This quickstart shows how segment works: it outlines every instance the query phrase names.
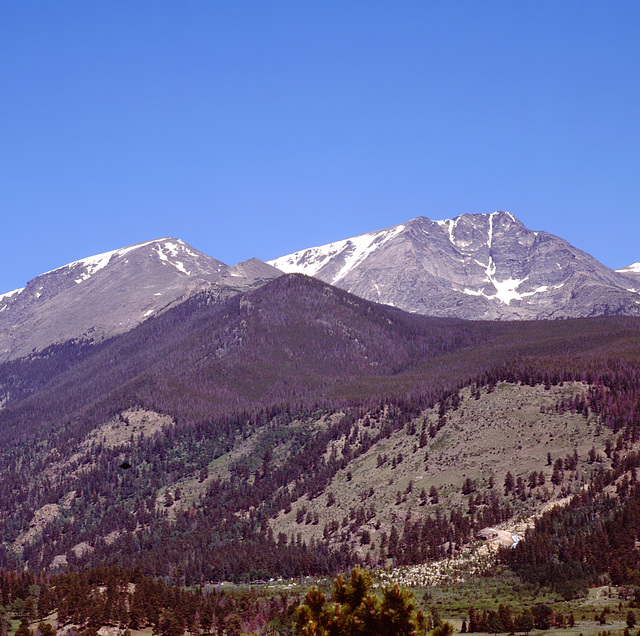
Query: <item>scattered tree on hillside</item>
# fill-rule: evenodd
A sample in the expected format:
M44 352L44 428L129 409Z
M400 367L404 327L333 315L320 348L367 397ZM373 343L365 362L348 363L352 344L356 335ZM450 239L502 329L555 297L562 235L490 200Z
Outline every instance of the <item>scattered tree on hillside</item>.
M505 495L509 495L513 492L515 485L514 477L510 471L508 471L505 477L504 484L504 489Z

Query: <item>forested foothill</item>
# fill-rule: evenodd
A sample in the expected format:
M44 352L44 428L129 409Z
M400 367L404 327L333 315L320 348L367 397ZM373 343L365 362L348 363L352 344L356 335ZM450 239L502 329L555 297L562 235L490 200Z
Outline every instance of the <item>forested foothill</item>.
M21 599L29 608L30 586L40 586L36 612L56 609L59 617L93 629L100 620L94 601L62 601L61 591L72 584L86 595L97 586L117 590L109 604L124 616L118 623L130 629L133 598L122 602L131 583L165 599L145 606L144 622L167 634L172 621L207 634L205 614L229 625L233 615L293 616L300 599L262 598L257 592L219 600L228 613L213 609L218 597L180 589L228 581L239 583L305 576L332 576L353 567L392 568L458 557L478 544L478 531L530 518L524 540L502 550L472 574L481 579L506 566L525 584L551 589L562 598L575 598L594 585L640 586L640 491L638 484L640 421L640 319L614 316L573 320L503 323L425 318L370 303L302 275L289 275L219 305L202 293L118 337L97 344L65 343L0 366L0 526L3 608ZM481 447L481 439L500 439L500 450ZM85 606L96 614L89 617L72 614Z
M270 628L287 630L293 625L296 611L300 601L299 595L286 592L268 595L254 588L248 588L226 591L215 588L201 588L187 589L144 575L139 569L129 570L113 567L68 572L63 574L48 574L0 570L0 618L3 634L10 628L25 636L39 633L45 636L58 632L86 636L95 636L98 629L107 626L116 629L117 633L129 633L144 629L148 633L178 636L188 630L192 634L229 634L237 635Z

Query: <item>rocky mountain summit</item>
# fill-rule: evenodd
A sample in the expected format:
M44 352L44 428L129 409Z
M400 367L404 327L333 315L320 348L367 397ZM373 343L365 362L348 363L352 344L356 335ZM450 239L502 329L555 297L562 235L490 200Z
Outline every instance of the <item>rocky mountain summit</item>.
M164 238L142 243L83 259L43 274L28 282L27 286L0 296L0 361L26 355L54 343L81 338L97 340L128 331L145 319L205 289L222 299L240 291L247 290L279 275L276 269L255 259L231 267L195 249L178 239Z
M625 271L616 272L562 239L548 233L529 230L509 212L500 211L489 214L464 214L450 220L433 221L425 217L419 217L399 225L325 245L303 250L268 262L286 273L298 272L313 276L369 300L395 306L407 311L428 315L482 320L547 319L623 314L640 316L640 281Z

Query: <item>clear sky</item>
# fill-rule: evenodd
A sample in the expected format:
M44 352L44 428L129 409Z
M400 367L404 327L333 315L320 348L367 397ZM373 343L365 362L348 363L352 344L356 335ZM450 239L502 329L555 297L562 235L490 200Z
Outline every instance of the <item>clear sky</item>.
M0 293L22 286L32 277L76 259L158 237L174 236L229 264L255 256L266 260L308 247L393 225L420 215L440 220L469 212L510 211L531 229L552 232L616 269L640 259L640 1L550 0L439 0L192 0L0 1Z

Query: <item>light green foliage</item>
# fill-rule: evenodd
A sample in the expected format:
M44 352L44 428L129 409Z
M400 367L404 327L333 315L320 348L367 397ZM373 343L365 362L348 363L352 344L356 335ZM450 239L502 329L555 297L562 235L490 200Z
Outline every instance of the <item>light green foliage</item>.
M23 618L20 624L20 625L16 631L14 636L33 636L33 633L29 628L27 621Z
M367 572L355 568L346 582L341 575L334 582L332 597L332 602L328 602L324 594L315 588L306 594L304 603L298 611L296 633L301 636L364 636L374 634L381 636L412 636L416 634L414 621L412 617L414 605L410 594L396 586L385 589L380 600L370 593L371 579ZM449 632L439 636L450 636Z
M448 622L444 622L435 627L432 632L432 636L452 636L454 630L452 625Z

